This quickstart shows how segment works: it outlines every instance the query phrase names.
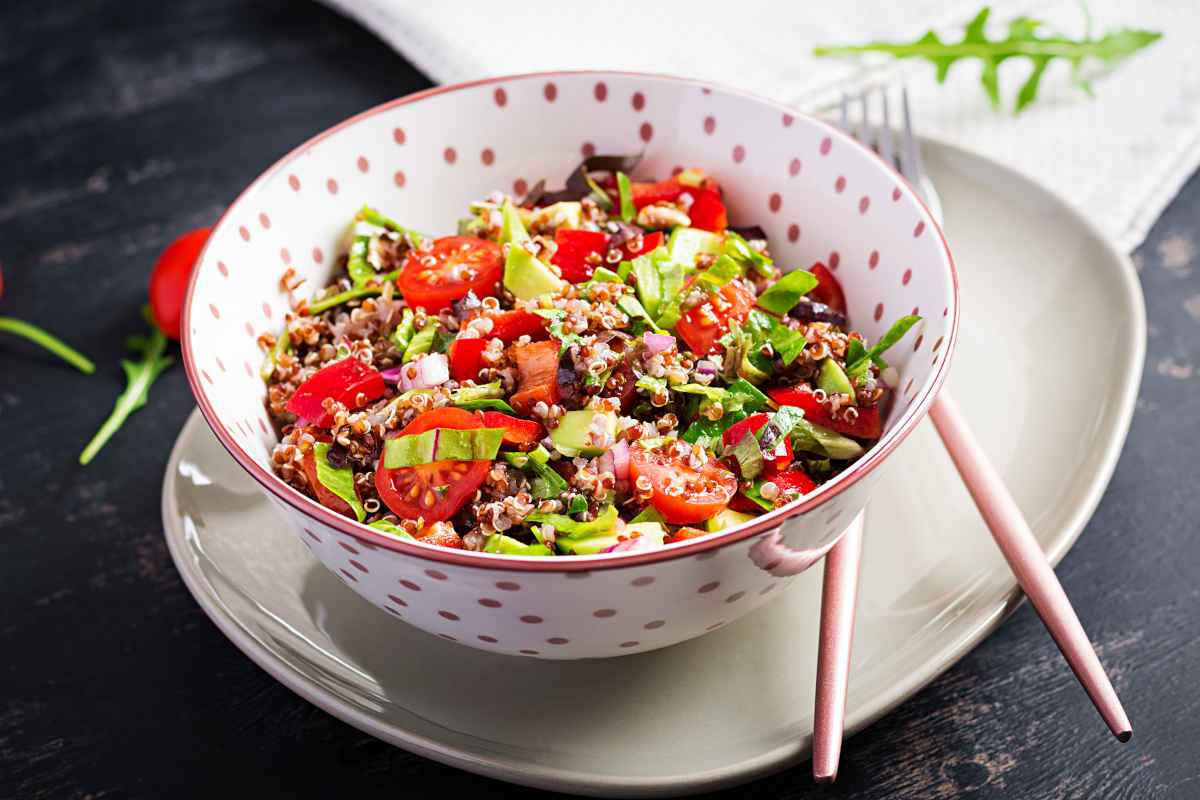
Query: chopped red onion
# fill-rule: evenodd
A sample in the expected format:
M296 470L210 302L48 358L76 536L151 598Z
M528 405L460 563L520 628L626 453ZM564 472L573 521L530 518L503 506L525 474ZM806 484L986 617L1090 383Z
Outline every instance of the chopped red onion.
M603 553L631 552L651 550L661 547L661 544L651 537L640 535L621 541L602 551Z
M717 366L711 361L703 359L696 362L695 367L695 373L702 375L715 376L718 371Z
M395 384L400 382L404 366L397 366L380 372L381 376L385 382Z
M421 356L415 361L401 367L400 382L401 388L406 391L414 389L430 389L447 382L450 378L446 354L432 353ZM415 366L415 376L409 376Z
M647 331L643 335L643 340L648 350L652 355L661 353L675 344L675 337L669 334L659 334Z
M615 445L606 452L605 456L611 456L613 464L613 471L615 476L618 481L625 481L629 480L630 459L629 448L628 444L625 439L620 439Z

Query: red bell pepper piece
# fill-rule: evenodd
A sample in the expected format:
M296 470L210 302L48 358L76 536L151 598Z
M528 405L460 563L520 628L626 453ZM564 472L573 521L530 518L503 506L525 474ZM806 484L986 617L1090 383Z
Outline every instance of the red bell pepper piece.
M485 428L502 428L504 432L501 443L518 446L535 444L545 436L545 431L542 425L536 421L520 419L498 411L483 411L483 424Z
M506 344L514 341L523 335L528 335L534 340L543 340L549 336L546 326L547 320L539 315L523 310L510 310L492 316L493 327L488 337L500 338Z
M634 205L639 210L645 206L662 202L675 202L684 191L690 191L690 187L686 187L673 178L656 182L637 182L631 183L631 192Z
M693 198L693 202L687 213L691 221L691 227L714 232L723 232L727 228L728 222L727 212L718 192L713 189L699 188L687 188Z
M672 535L665 538L663 543L668 544L682 542L691 539L706 535L708 532L697 528L684 526L680 528Z
M323 405L325 398L332 398L352 410L357 409L360 394L364 404L376 399L384 394L386 387L381 373L355 358L346 358L324 367L316 372L297 389L287 403L287 410L306 422L322 427L329 427L333 421L332 415L326 412Z
M593 254L603 257L607 250L609 238L604 232L570 229L559 229L555 235L557 248L550 262L560 267L564 279L572 283L579 283L590 279L596 265L588 263L587 258Z
M802 469L798 467L774 474L768 479L779 488L781 496L791 490L797 491L802 495L807 494L817 488L817 485Z
M801 408L809 421L853 438L875 440L882 435L882 419L879 404L867 407L856 407L857 415L853 421L833 417L825 406L816 399L808 385L792 387L778 387L767 390L767 394L779 405L789 405Z
M476 380L484 366L482 354L487 346L487 340L483 338L456 338L452 343L448 352L451 376L457 381Z
M510 398L511 405L522 415L530 415L534 406L541 400L551 405L560 399L560 392L557 378L560 344L555 340L550 340L509 348L518 370L519 388Z
M839 312L846 313L846 302L844 293L839 282L830 270L822 262L817 262L809 270L818 281L817 285L808 293L810 298Z
M651 252L661 246L664 241L664 234L660 231L655 231L644 235L641 238L642 245L640 249L634 249L630 246L637 240L631 240L622 245L623 260L631 260L640 255Z

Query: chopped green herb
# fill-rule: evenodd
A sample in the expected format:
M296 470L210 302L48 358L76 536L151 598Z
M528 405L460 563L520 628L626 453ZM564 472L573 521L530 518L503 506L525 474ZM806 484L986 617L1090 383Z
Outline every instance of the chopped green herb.
M745 238L733 231L727 229L723 250L724 254L738 262L746 269L752 269L765 277L771 278L775 276L776 272L772 259L751 247Z
M290 352L291 346L290 335L286 327L277 338L274 344L265 354L260 370L260 377L265 381L269 381L274 373L280 355Z
M354 223L353 236L347 259L347 272L352 282L355 287L363 286L376 278L377 271L369 262L370 247L372 239L382 233L384 229L370 223L361 220Z
M417 539L389 520L385 519L381 519L371 523L368 526L387 534L391 535L404 540L417 541Z
M636 215L636 209L634 205L630 181L628 177L625 173L618 171L616 175L620 205L620 214L623 221L631 223Z
M794 270L780 278L758 297L757 304L761 307L778 314L785 314L793 307L810 291L817 285L817 278L808 271L800 270Z
M499 455L508 463L516 467L532 472L534 476L531 482L531 494L538 499L549 499L561 497L568 490L569 486L565 479L549 465L549 452L540 443L534 450L527 453L504 452Z
M424 240L435 238L403 226L384 216L369 206L364 205L358 213L357 218L373 225L408 237L413 244L419 246Z
M586 511L588 506L587 500L580 495L573 495L570 499L567 506L567 514L574 515L582 513Z
M436 336L441 327L440 323L435 319L430 319L421 330L414 335L405 349L402 358L402 363L408 363L420 355L430 352L435 342Z
M414 334L414 314L411 308L405 307L402 312L401 321L392 332L389 338L395 347L402 353L406 349Z
M486 536L484 544L484 552L516 556L552 556L552 551L542 543L524 543L508 535L494 533Z

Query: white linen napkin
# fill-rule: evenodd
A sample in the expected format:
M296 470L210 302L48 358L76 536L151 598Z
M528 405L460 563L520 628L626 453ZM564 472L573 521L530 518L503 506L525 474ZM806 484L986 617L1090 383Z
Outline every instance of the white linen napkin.
M813 45L913 39L931 27L953 42L983 0L860 0L850 3L682 0L645 0L478 2L416 2L412 0L321 0L371 29L436 82L449 83L489 76L552 69L598 68L671 73L738 87L811 111L835 100L843 90L874 80L903 78L911 93L917 130L977 150L1040 180L1079 209L1128 251L1141 243L1154 221L1200 163L1200 9L1177 0L1091 0L1094 33L1125 26L1158 30L1166 36L1097 82L1094 100L1071 86L1066 63L1051 66L1043 77L1039 101L1018 116L991 109L979 84L980 64L964 61L953 68L945 86L935 84L932 65L914 61L892 64L813 58ZM1083 14L1075 0L993 2L993 34L1021 13L1047 21L1053 28L1078 37L1084 30ZM1001 66L1001 87L1007 109L1030 67L1016 59Z

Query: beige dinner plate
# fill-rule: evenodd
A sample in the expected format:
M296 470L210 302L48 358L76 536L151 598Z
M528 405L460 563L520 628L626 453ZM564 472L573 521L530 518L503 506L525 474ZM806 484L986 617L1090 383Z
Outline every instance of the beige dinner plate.
M281 514L217 442L195 412L176 442L163 484L163 520L171 554L194 597L227 636L263 668L305 698L363 731L422 755L475 772L533 786L608 796L674 795L731 785L786 767L807 755L811 741L820 572L813 568L772 603L736 624L671 648L614 659L568 662L519 659L466 648L417 631L365 602L325 569L287 528ZM1061 558L1087 522L1112 472L1132 414L1144 354L1145 326L1141 294L1131 263L1078 215L1033 181L964 150L929 141L925 160L946 208L946 230L960 273L963 308L961 337L950 378L955 396L1053 561ZM1014 582L927 420L890 460L867 514L864 560L847 714L849 731L861 729L918 690L991 632L1018 598Z

